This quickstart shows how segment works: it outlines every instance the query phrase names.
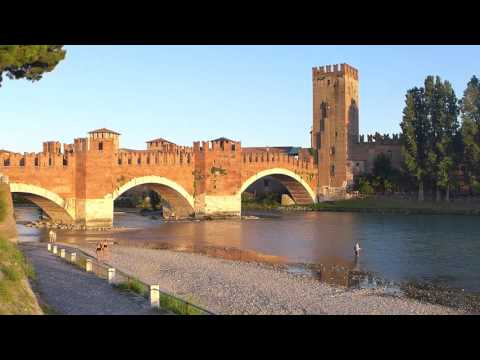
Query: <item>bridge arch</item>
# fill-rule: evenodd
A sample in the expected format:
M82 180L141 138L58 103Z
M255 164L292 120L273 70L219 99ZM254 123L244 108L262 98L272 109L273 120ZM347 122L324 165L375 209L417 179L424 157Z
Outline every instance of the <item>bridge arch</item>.
M74 203L70 203L54 192L38 186L22 183L10 183L11 192L19 194L39 207L55 222L60 223L70 224L74 222L75 214L75 208Z
M261 171L247 179L242 185L237 195L239 196L250 186L258 180L267 176L269 176L275 179L284 185L290 193L295 203L302 205L316 203L316 196L315 192L308 183L299 176L299 175L292 171L284 168L273 168Z
M148 185L169 203L179 217L185 217L194 213L194 197L182 186L176 182L164 177L156 176L135 177L115 190L113 194L113 200L114 200L127 191L141 185Z

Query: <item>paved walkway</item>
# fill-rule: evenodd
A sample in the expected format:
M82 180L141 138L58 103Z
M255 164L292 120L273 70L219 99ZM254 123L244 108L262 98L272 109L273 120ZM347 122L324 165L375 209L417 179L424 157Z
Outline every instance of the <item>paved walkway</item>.
M42 301L57 313L64 315L147 315L162 314L151 309L148 300L133 293L123 292L111 286L107 281L67 263L60 258L55 256L48 252L44 243L25 243L18 245L33 265L36 273L36 279L32 285L35 293L39 295Z

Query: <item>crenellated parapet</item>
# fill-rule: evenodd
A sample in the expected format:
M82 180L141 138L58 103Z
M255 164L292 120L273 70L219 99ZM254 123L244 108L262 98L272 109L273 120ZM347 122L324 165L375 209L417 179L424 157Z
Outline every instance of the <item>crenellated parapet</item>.
M64 168L72 165L75 160L74 153L51 152L31 153L20 154L22 153L1 152L0 155L0 168Z
M306 156L305 154L295 155L290 155L287 153L275 150L271 151L246 151L242 152L242 157L244 165L254 165L260 163L264 163L269 165L293 167L304 169L314 168L314 158L310 155Z
M324 75L333 75L342 76L346 75L358 80L358 70L350 65L344 63L342 64L338 64L315 67L312 68L312 77L314 80Z
M381 134L377 132L374 134L361 135L356 139L355 143L362 144L371 144L392 145L402 145L402 136L400 133L396 134Z
M177 151L155 151L151 150L133 151L121 151L116 156L118 166L130 166L134 165L141 166L193 166L193 151L184 151L177 149Z

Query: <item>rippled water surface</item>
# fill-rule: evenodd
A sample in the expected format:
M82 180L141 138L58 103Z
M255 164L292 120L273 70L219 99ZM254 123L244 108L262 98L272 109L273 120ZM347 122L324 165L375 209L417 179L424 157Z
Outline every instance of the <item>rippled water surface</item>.
M425 280L439 285L480 292L480 217L473 216L425 215L410 215L310 212L287 214L273 213L253 214L262 217L257 220L220 220L216 221L164 222L133 214L119 213L115 215L115 226L132 228L128 231L96 233L68 232L59 232L59 240L70 242L94 242L103 237L121 243L137 246L148 244L167 244L179 249L200 249L205 247L237 249L250 253L271 256L277 260L292 263L332 264L376 273L393 281ZM46 241L46 231L27 227L21 224L37 217L37 210L30 208L17 208L16 212L21 241L39 240ZM357 240L364 249L358 262L354 262L353 247Z

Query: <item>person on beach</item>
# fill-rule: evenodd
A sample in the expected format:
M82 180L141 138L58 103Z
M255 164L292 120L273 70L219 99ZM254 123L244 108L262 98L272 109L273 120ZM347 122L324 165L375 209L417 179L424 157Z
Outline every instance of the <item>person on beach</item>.
M358 258L360 254L360 252L362 249L360 247L359 243L357 242L354 247L354 249L355 257Z
M105 240L104 239L102 249L104 254L104 258L107 260L109 260L109 251L108 242L109 241Z
M54 243L56 240L56 233L52 230L50 230L49 233L49 242Z
M96 246L96 254L98 262L103 260L103 249L102 242L98 242Z

